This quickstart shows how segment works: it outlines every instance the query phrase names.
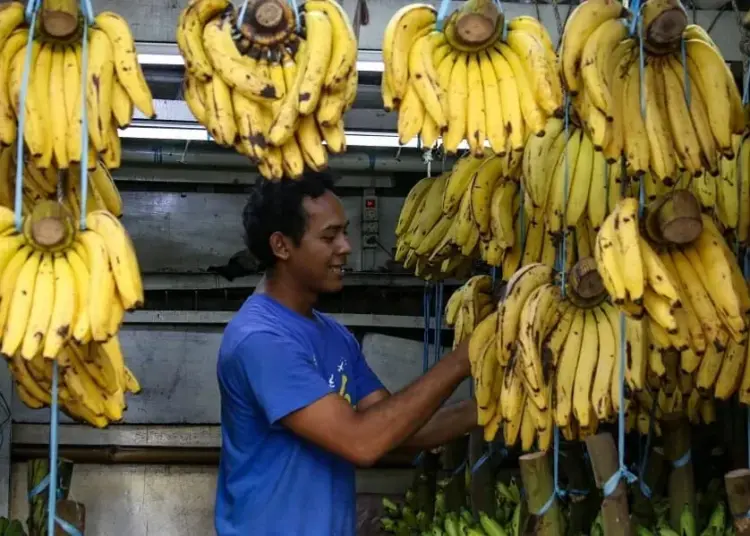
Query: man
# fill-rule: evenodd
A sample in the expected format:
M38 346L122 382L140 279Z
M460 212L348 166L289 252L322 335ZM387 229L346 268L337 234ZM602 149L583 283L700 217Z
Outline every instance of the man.
M442 359L427 373L399 392L391 396L368 366L355 339L342 325L313 309L319 295L342 290L342 270L352 249L346 234L347 220L340 200L333 194L331 178L323 174L307 174L299 181L263 182L254 189L242 215L247 246L265 272L265 290L250 297L226 328L219 353L217 370L221 397L222 447L214 522L219 536L355 536L355 466L368 467L394 448L430 449L468 432L476 423L476 406L470 401L441 409L441 405L470 372L466 342Z

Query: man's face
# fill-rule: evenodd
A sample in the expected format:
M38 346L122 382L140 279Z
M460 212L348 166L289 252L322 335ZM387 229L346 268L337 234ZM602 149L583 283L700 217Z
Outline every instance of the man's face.
M290 248L288 262L289 270L310 289L320 293L339 292L343 286L343 268L351 251L351 247L346 233L348 222L341 201L330 191L315 199L307 198L302 203L307 216L306 230L298 247L289 241Z

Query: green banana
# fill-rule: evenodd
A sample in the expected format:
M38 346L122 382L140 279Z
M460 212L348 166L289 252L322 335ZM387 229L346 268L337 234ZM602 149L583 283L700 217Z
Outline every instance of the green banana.
M397 505L393 501L386 497L382 497L382 504L384 508L388 513L390 515L398 515L399 509Z
M683 507L680 517L680 536L697 536L696 525L694 516L687 502Z
M487 535L488 536L507 536L506 532L502 527L497 521L493 519L483 512L480 512L479 519L480 517L480 524Z
M464 536L460 531L459 533L460 528L458 524L457 516L453 513L449 513L445 518L444 525L446 536Z

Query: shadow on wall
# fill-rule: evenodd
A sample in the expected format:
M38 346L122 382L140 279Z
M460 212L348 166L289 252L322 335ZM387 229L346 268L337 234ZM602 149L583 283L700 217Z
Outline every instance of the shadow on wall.
M207 271L211 273L215 273L223 277L229 281L242 277L258 273L258 261L247 250L243 250L232 255L226 264L217 266L209 266Z

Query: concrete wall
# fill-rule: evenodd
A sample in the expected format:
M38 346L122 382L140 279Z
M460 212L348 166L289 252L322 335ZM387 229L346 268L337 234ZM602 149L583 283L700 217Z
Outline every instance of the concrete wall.
M76 465L69 498L86 504L86 534L90 536L206 536L214 533L213 522L214 499L217 468L152 465L119 465L113 466L91 465ZM401 494L412 480L411 470L395 471L359 471L357 478L358 490L367 492L358 496L359 536L375 536L372 519L379 513L379 494ZM10 514L14 518L26 519L28 512L26 493L27 464L17 463L12 466L12 497Z
M141 381L142 391L139 395L129 397L124 422L130 424L218 424L220 419L218 386L216 382L215 365L221 334L218 328L184 327L180 329L152 327L148 328L124 329L121 336L124 354L130 367ZM391 391L396 391L415 379L422 373L423 343L379 334L367 334L362 345L364 355L374 371ZM16 399L13 403L13 421L19 423L49 423L49 410L32 410ZM452 400L466 399L469 395L469 384L467 380L455 393ZM71 422L64 415L60 422Z

